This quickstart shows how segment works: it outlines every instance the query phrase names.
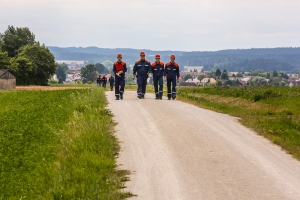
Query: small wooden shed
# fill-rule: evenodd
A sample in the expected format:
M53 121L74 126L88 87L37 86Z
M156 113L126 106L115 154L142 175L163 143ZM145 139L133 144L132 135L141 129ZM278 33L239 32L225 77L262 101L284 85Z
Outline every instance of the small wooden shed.
M0 89L15 89L16 87L16 77L7 69L0 69Z

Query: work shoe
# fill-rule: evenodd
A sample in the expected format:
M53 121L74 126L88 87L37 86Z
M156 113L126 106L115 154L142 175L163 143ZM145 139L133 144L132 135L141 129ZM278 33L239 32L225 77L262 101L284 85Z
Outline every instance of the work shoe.
M159 97L160 100L162 100L162 97Z
M168 100L171 100L171 98L168 98Z
M140 95L138 95L137 98L141 99L143 97Z
M145 97L143 96L141 96L141 99L145 99Z
M119 98L117 96L115 100L119 100Z
M155 97L156 100L160 99L158 98L160 97Z
M123 100L123 94L120 94L120 99Z
M172 96L173 101L175 98L176 100L176 96Z

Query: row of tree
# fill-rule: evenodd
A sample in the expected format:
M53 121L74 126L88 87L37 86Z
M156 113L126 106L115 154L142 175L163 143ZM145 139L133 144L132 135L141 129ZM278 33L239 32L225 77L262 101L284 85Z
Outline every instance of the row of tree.
M0 33L0 69L9 69L16 76L17 84L20 85L48 85L48 81L52 75L56 73L56 67L55 60L54 56L44 44L41 45L38 41L35 40L35 35L27 28L21 28L10 26L8 28L4 33Z

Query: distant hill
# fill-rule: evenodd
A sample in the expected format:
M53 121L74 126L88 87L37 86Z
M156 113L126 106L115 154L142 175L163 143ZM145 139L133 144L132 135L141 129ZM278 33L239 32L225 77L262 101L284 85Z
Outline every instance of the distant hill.
M218 68L222 69L226 69L230 71L248 71L256 69L260 69L266 71L283 71L297 73L300 69L300 47L294 48L290 47L284 48L263 48L241 49L235 49L215 51L195 51L191 52L179 51L156 51L144 49L138 49L122 48L113 49L93 47L88 47L84 48L80 47L67 47L65 48L48 46L49 49L54 55L57 60L81 60L93 62L102 62L105 60L115 61L117 53L123 53L123 60L129 65L134 65L134 63L139 57L139 51L144 50L146 53L146 57L153 63L155 54L160 53L162 62L168 62L170 54L176 54L176 59L182 70L184 66L204 66L204 70L210 71Z

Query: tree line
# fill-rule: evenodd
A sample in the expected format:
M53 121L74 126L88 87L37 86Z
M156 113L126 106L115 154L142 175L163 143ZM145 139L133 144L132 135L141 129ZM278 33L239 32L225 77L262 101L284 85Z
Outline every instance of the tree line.
M4 33L0 33L0 69L9 69L16 78L17 85L48 85L48 81L52 75L56 72L56 67L54 55L50 51L44 44L40 44L40 42L35 40L35 35L27 27L23 28L11 26L8 26L8 29Z

